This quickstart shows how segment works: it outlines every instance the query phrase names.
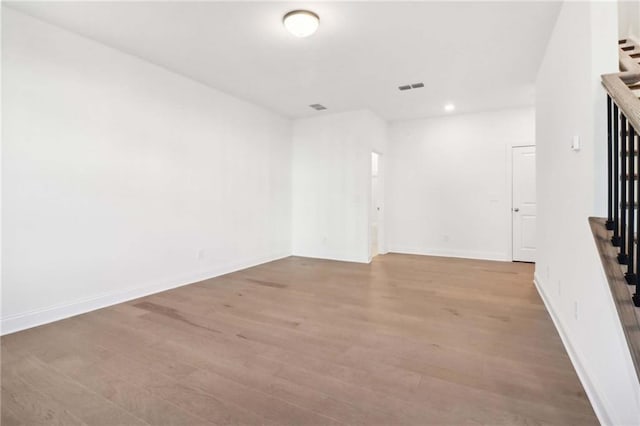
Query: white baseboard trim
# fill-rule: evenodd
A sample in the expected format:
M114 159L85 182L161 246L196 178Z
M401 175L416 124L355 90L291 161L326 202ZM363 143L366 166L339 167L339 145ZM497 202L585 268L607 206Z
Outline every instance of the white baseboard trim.
M541 282L537 274L534 274L534 284L538 292L541 297L546 308L549 313L554 324L559 334L570 359L583 386L590 402L598 419L602 425L612 425L606 406L599 395L597 390L584 367L578 354L571 343L571 342L560 319L555 312L553 307L549 300L540 283Z
M313 259L326 260L337 261L341 262L364 263L371 263L371 258L363 259L356 259L347 257L331 256L323 256L315 254L293 253L292 256L307 258Z
M406 254L445 257L472 259L484 260L503 261L512 261L508 257L506 253L486 252L482 252L458 250L426 249L420 248L420 249L397 246L390 246L388 252L391 253Z
M290 257L290 253L282 253L253 259L242 262L172 278L159 283L150 284L127 290L103 294L79 300L0 318L0 335L4 335L60 320L142 297L223 275L280 259Z

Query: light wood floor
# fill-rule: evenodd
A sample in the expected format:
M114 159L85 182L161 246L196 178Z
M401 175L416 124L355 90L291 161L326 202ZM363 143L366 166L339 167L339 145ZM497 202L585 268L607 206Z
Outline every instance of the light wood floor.
M183 425L218 424L318 425L539 424L576 425L598 424L550 318L532 284L533 265L390 254L378 257L369 265L292 257L7 336L2 338L2 425L75 424L106 425L170 424Z

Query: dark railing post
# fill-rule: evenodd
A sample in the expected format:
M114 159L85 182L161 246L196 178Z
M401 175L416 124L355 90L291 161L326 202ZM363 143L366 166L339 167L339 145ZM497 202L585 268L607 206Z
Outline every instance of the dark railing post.
M636 307L640 307L640 256L640 235L636 236L635 255L635 279L633 284L636 284L635 292L632 299ZM638 183L635 185L639 188L638 193L639 208L636 212L636 230L637 234L640 234L640 136L638 139L638 161L636 169L638 173ZM637 133L631 124L629 126L629 138L633 147L635 137Z
M613 214L614 226L613 235L611 241L614 246L619 246L620 244L619 213L621 209L619 202L619 187L620 177L619 173L620 155L619 144L618 121L618 107L614 102L613 107L613 150L614 154L613 163L614 168L613 173L614 180L613 178L614 187L613 196L614 200L613 207Z
M627 212L633 207L628 205L626 180L627 178L627 160L629 155L633 156L633 152L629 152L628 149L626 137L626 118L623 113L619 115L621 136L620 141L621 150L620 169L620 195L621 201L620 206L621 210L620 215L620 227L619 231L620 241L620 251L618 255L618 262L621 264L627 264L628 258L626 253L627 221Z
M627 252L628 256L627 265L627 271L625 274L625 278L628 284L635 285L636 281L636 276L634 266L634 257L635 238L634 234L635 222L635 188L636 186L635 171L636 152L634 138L634 132L631 123L628 123L628 130L626 133L626 141L628 141L628 175L627 179L628 183L628 202L629 208L627 209L628 219L627 242Z
M612 135L612 102L611 97L607 94L607 142L608 162L607 166L608 184L607 191L608 189L608 217L606 223L606 230L614 230L613 212L614 204L613 195L613 181L615 178L613 175L613 158L617 153L614 154L613 150Z

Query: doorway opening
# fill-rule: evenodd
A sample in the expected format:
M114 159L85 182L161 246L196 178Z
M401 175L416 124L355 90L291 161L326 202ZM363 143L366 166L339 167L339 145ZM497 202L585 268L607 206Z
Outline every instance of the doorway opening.
M371 226L370 233L370 257L372 258L378 255L381 251L380 247L381 241L380 235L381 223L381 202L382 198L381 193L380 170L380 154L373 152L371 154L371 203L370 222Z

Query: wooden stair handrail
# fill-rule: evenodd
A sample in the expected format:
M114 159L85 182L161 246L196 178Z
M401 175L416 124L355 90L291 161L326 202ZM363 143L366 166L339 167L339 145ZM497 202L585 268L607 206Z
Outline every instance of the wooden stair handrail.
M619 108L622 111L634 128L640 131L640 101L620 77L619 74L606 74L602 76L602 83L608 93Z
M632 84L640 81L640 65L638 62L637 58L632 57L632 55L640 54L640 46L635 42L627 39L627 43L618 46L619 58L619 66L622 72L618 73L619 77L627 84Z
M602 75L602 84L613 100L635 129L640 132L640 101L629 86L633 85L640 82L640 64L637 59L631 56L640 54L640 45L633 40L628 39L623 43L619 44L618 48L619 56L619 65L622 72Z

